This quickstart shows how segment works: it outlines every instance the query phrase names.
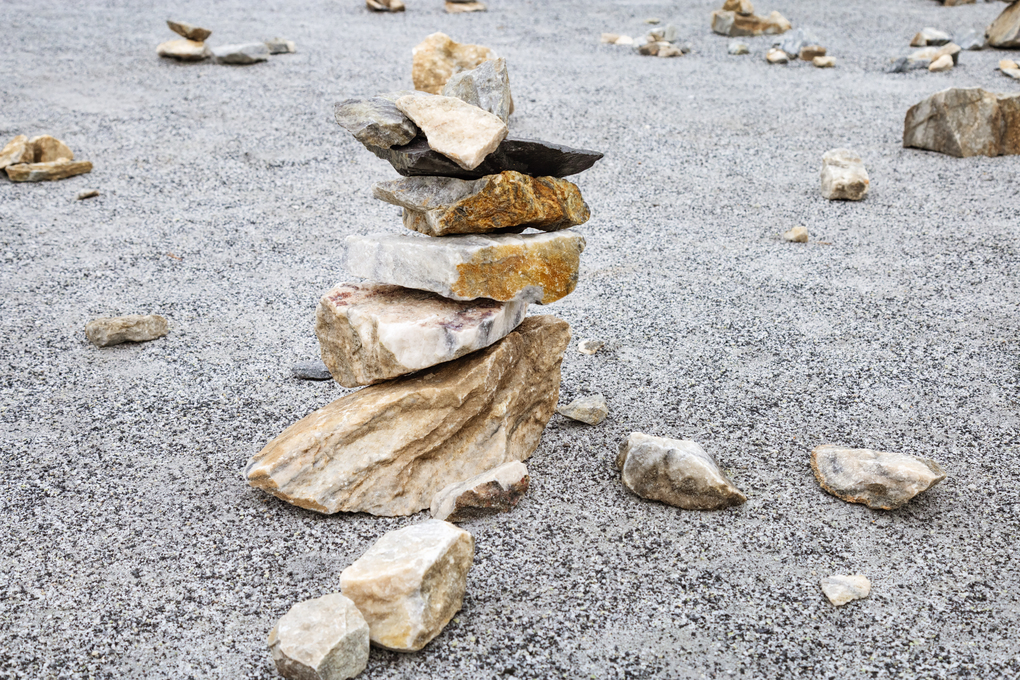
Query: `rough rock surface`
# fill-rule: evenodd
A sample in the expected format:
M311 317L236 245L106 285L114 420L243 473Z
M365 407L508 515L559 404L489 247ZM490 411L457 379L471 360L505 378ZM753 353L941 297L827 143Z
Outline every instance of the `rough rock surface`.
M180 61L201 61L211 56L211 52L207 46L203 42L184 39L179 39L164 42L157 46L157 52L160 57L171 58Z
M578 344L578 351L583 354L592 355L602 349L605 345L605 341L597 339L583 339Z
M403 12L406 8L404 3L400 0L366 0L366 7L370 10L378 12Z
M264 41L265 44L271 55L286 54L296 53L296 45L294 41L282 39L283 38L273 38Z
M825 47L818 45L806 45L800 49L798 56L800 60L813 62L817 58L826 56L827 51Z
M494 514L508 512L515 507L526 492L530 482L527 467L519 461L512 461L482 473L462 482L452 484L444 488L434 496L430 508L432 518L453 522L467 521Z
M767 52L766 57L767 61L772 64L785 64L789 62L789 55L781 49L773 48Z
M513 109L513 104L505 59L497 58L484 61L477 68L457 73L450 77L442 90L442 96L454 97L499 117L506 124Z
M908 109L904 123L903 146L925 149L959 157L966 157L979 155L992 156L1020 153L1020 94L997 95L978 88L961 89L955 88L939 92Z
M413 48L412 78L415 89L434 94L440 94L443 88L452 75L461 71L474 69L486 60L495 59L497 55L489 48L479 45L457 43L440 31L429 36L422 42Z
M1011 3L986 29L987 43L991 47L1003 49L1020 49L1020 1Z
M926 27L912 38L910 45L915 47L930 46L939 46L950 42L951 36L946 32L930 27Z
M74 155L70 148L62 141L49 135L33 137L29 142L32 148L33 154L32 163L47 163L62 160L73 160Z
M327 366L320 360L314 361L304 361L296 363L291 366L291 373L295 378L303 380L319 381L330 380L332 376Z
M973 51L979 51L988 47L988 43L987 38L983 30L972 29L955 38L955 42L964 50Z
M728 54L733 55L744 55L749 54L749 46L745 43L737 41L729 43L728 50Z
M822 68L831 68L835 67L836 63L835 57L829 56L818 56L813 59L812 63L815 67Z
M484 3L475 1L463 2L459 0L454 1L448 0L445 3L445 12L452 14L465 13L487 11L487 7Z
M383 234L366 236L352 235L347 238L347 268L354 275L374 281L434 292L455 300L470 300L485 298L502 301L517 300L549 304L571 293L577 285L580 256L585 246L585 239L574 231L564 230L550 233L518 235L512 234L454 236L439 238Z
M954 65L953 58L949 55L943 55L938 57L931 62L928 68L929 72L944 72L952 69Z
M431 370L358 390L316 411L285 430L249 461L245 474L251 484L295 505L323 513L362 512L387 516L409 515L429 507L434 494L451 483L460 481L507 462L527 459L537 446L558 399L561 361L570 336L569 325L551 316L528 317L516 330L490 347Z
M447 522L436 520L429 521L386 533L340 575L341 592L353 601L368 623L372 643L387 649L406 652L419 650L438 635L461 607L466 589L467 576L474 558L474 540L471 534Z
M842 606L854 600L867 598L870 594L871 583L864 575L834 575L822 579L820 584L823 592L832 604L836 606Z
M951 57L953 65L958 64L960 53L962 52L962 48L958 45L952 42L950 42L938 48L933 57L933 61L937 60L944 56L948 56Z
M818 482L825 491L847 502L864 504L873 509L893 510L902 506L915 496L929 489L946 478L946 472L934 461L904 454L841 447L833 445L821 445L812 451L811 464Z
M356 677L367 667L370 645L368 624L352 600L338 592L297 603L283 616L269 634L268 645L278 673L289 680L345 680Z
M859 155L852 151L845 149L836 149L826 152L823 156L821 174L821 193L827 200L849 200L856 201L864 199L869 189L870 181L864 165Z
M753 15L754 9L752 2L749 0L726 0L722 8L724 11L733 11L746 16Z
M717 10L712 12L711 27L714 32L731 37L750 36L757 36L765 34L781 34L790 30L791 24L778 11L774 11L767 17L762 17L755 15L742 15L732 11Z
M591 425L596 425L602 422L608 415L608 405L605 396L599 393L584 397L580 397L565 405L557 407L557 412L565 417Z
M590 212L577 186L567 180L550 177L534 177L511 171L474 180L464 180L446 177L414 177L377 183L373 187L373 195L378 199L405 208L403 222L408 229L432 236L484 233L532 228L544 231L554 231L581 224L589 220Z
M523 321L527 308L526 302L498 302L486 299L460 303L429 292L389 285L344 283L332 289L320 299L316 313L316 331L323 360L336 380L345 387L368 385L450 361L488 346L507 335Z
M94 319L87 324L85 329L86 335L91 342L100 347L105 347L120 344L126 342L142 342L154 340L167 334L169 329L169 324L165 317L158 315L127 315L119 317Z
M0 169L4 169L10 165L32 163L34 160L34 149L25 135L18 135L5 145L0 152Z
M51 162L8 165L5 170L10 180L17 182L33 182L58 180L90 172L93 167L90 161L77 161L59 160Z
M492 152L498 147L508 133L508 127L499 117L456 98L443 96L425 97L409 95L399 98L396 102L397 108L410 118L424 134L430 148L452 160L464 170L473 170Z
M783 233L783 238L785 241L799 243L806 243L809 239L809 234L808 229L804 226L796 226L791 229Z
M186 23L167 20L167 24L170 29L184 38L191 41L202 42L208 38L212 32L211 30L199 27Z
M621 479L625 487L639 496L690 510L715 510L741 504L746 501L746 496L727 479L712 457L697 442L650 436L634 431L621 445L615 464L621 471Z
M352 98L334 104L334 113L336 122L355 137L360 142L368 147L378 147L384 149L407 144L415 138L419 131L416 125L396 107L395 103L383 96L366 98Z
M217 63L233 65L247 65L265 61L270 57L269 49L264 42L251 42L214 47L211 51Z

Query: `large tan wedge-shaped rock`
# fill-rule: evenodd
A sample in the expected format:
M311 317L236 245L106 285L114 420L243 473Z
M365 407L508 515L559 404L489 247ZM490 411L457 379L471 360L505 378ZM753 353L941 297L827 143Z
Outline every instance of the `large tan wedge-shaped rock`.
M527 228L554 231L585 223L591 214L577 186L567 180L550 177L532 177L512 170L474 180L465 180L448 177L412 177L378 183L373 186L373 194L376 198L405 208L403 220L405 227L431 236L483 233L498 231L522 231Z
M1004 49L1020 49L1020 0L1008 6L992 24L987 27L986 34L988 44L992 47Z
M909 109L904 122L903 146L925 149L959 157L967 157L979 155L991 156L1020 154L1020 94L1005 95L988 92L980 88L952 88L936 93Z
M467 575L474 558L474 539L468 532L444 521L430 520L385 534L356 561L340 574L341 593L353 601L369 625L371 642L381 647L402 652L418 651L438 635L461 607L466 588Z
M461 71L474 69L486 60L495 59L497 55L489 48L479 45L457 43L440 31L428 36L425 40L413 48L412 78L415 89L433 94L440 94L444 86L452 75Z
M51 162L19 164L6 166L6 171L10 180L17 182L33 182L58 180L90 172L93 167L90 161L71 161L63 159Z
M288 428L249 461L245 473L250 484L298 506L324 513L363 512L384 516L408 515L429 507L434 494L450 483L461 481L507 462L527 459L537 446L558 399L562 356L570 337L569 324L550 316L528 317L514 332L488 348L430 370L365 388L323 407Z
M33 150L33 163L46 163L61 160L73 160L74 155L70 148L62 141L49 135L33 137L29 142L32 146Z
M32 163L34 159L34 147L29 143L29 139L24 135L18 135L5 145L0 152L0 169L3 169L11 165Z
M466 170L471 170L480 165L485 158L496 149L507 135L508 127L498 116L454 97L407 95L395 100L396 107L402 112L424 133L430 148L453 161Z
M935 461L899 453L847 448L833 445L823 445L815 448L811 454L811 466L820 485L827 492L847 502L864 504L873 509L891 510L901 507L916 495L929 489L946 478L945 470Z
M457 359L469 353L489 346L509 333L523 321L528 305L524 302L502 302L486 299L464 302L454 301L433 293L390 285L369 283L343 283L328 292L319 300L316 315L316 334L319 340L322 358L335 380L345 387L368 385Z
M340 593L334 593L297 603L280 620L269 634L268 645L278 672L289 680L345 680L356 677L366 668L370 650L369 625L351 600Z

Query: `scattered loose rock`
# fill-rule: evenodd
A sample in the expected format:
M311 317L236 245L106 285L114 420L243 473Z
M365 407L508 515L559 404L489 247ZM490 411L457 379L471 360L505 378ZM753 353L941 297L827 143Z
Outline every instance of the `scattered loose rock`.
M264 42L271 55L294 53L296 52L296 45L294 41L282 39L283 38L272 38Z
M583 354L589 355L593 355L604 347L606 343L602 340L596 339L583 339L578 344L578 351Z
M315 381L322 381L329 380L333 377L326 365L321 361L304 361L293 364L291 368L292 375L297 379Z
M497 58L485 61L475 69L460 72L452 75L443 88L442 95L456 98L499 117L506 124L513 109L513 105L505 59Z
M288 680L347 680L360 674L367 666L370 645L368 624L353 602L342 594L335 593L295 604L280 620L269 634L268 645L278 672Z
M928 68L929 72L941 72L950 70L953 68L954 64L951 56L947 55L943 55L932 61Z
M822 68L832 68L836 65L836 61L835 57L829 56L820 56L815 58L811 61L815 67Z
M934 28L929 27L924 29L913 37L910 43L912 47L935 46L940 46L950 42L951 38L949 34Z
M12 165L33 163L35 151L27 136L23 135L18 135L5 145L0 152L0 170Z
M472 170L479 166L483 160L499 146L508 133L508 127L499 117L456 98L443 96L423 97L410 95L401 97L396 101L396 107L411 119L425 135L430 148L452 160L465 170Z
M862 449L853 449L830 445L815 447L811 455L811 464L820 485L825 491L847 502L866 504L869 508L888 510L899 508L915 496L947 478L945 472L935 461L903 454Z
M168 27L173 31L189 41L202 42L208 38L212 32L211 30L195 26L182 22L176 22L171 20L167 20Z
M447 0L445 3L445 11L448 13L465 13L487 11L487 7L484 3L475 1L455 0Z
M871 583L864 575L834 575L821 579L821 589L832 604L836 606L842 606L854 600L867 598L870 594Z
M856 201L864 199L868 191L870 183L866 169L859 155L852 151L845 149L836 149L826 152L823 156L823 161L821 173L821 190L823 197L829 200L849 200Z
M212 49L212 53L217 63L233 65L247 65L266 61L270 55L269 49L264 42L254 42L250 43L236 44L217 47Z
M438 635L462 605L468 571L473 564L474 542L471 534L449 523L437 519L386 533L356 561L340 574L341 592L353 601L368 623L371 641L379 646L396 651L417 651Z
M984 31L971 29L955 40L963 50L974 51L979 51L988 47L988 42Z
M68 161L73 160L74 155L70 148L62 141L48 135L33 137L29 142L33 149L33 158L31 162L36 163L46 163L64 160Z
M385 149L406 144L415 138L419 131L416 125L401 111L397 108L394 102L397 97L390 99L385 95L368 98L355 98L345 100L334 105L335 118L338 124L352 134L360 142L368 147L377 147Z
M791 229L783 233L783 239L789 242L804 243L808 242L809 238L808 229L804 226L796 226Z
M766 18L754 15L743 15L733 11L717 10L712 13L712 30L719 34L732 37L749 36L756 36L766 34L780 34L790 30L791 24L779 12L774 11Z
M366 0L366 7L370 10L378 12L401 12L406 10L404 3L400 0Z
M361 389L319 409L287 429L250 460L245 471L250 484L298 506L323 513L362 512L385 516L409 515L429 507L434 496L440 489L510 461L528 459L538 443L558 400L562 355L569 341L569 325L551 316L532 316L494 345L435 368ZM352 597L372 625L372 618L356 597Z
M804 61L809 61L813 62L817 58L826 56L827 49L819 45L807 45L809 46L802 47L799 52L799 58Z
M737 41L729 43L728 50L728 54L733 55L742 55L749 54L749 46L745 43Z
M180 61L188 62L193 61L201 61L211 56L211 52L204 42L184 39L178 39L165 42L157 46L157 52L160 57L171 58Z
M986 33L988 45L995 48L1006 49L1020 49L1020 2L1013 2L987 28Z
M433 499L430 508L433 519L455 522L467 521L495 514L508 512L516 506L529 487L530 479L526 466L518 461L513 461L482 473L463 482L451 484L439 491Z
M791 30L783 34L781 39L773 43L772 47L776 47L787 54L792 59L797 59L804 47L811 47L816 50L820 49L823 56L826 51L820 46L820 42L816 36L810 31L806 29Z
M1020 80L1020 66L1015 61L1009 60L1000 60L998 67L1001 73L1015 79Z
M690 510L715 510L741 504L746 501L746 496L727 479L709 454L697 442L650 436L634 432L623 442L616 460L624 486L639 496Z
M674 43L679 37L679 31L676 26L670 24L665 25L665 26L653 29L648 33L648 42L663 42Z
M933 61L937 60L945 56L951 57L953 66L958 63L960 54L962 50L960 46L954 43L950 42L938 49L933 56Z
M904 125L903 146L931 150L958 157L1007 155L1020 153L1020 94L997 95L978 88L963 89L953 88L935 94L912 107L907 112Z
M789 56L783 51L779 49L773 48L767 52L766 57L767 61L772 64L785 64L789 62Z
M606 398L600 392L595 394L578 398L566 405L557 407L557 412L565 417L591 425L596 425L602 422L608 415L608 406Z
M413 57L412 76L415 89L433 94L439 94L451 76L458 72L476 68L483 62L490 59L495 59L497 55L487 47L477 45L457 43L443 33L435 33L429 36L412 50Z
M748 16L753 15L754 9L753 5L750 0L726 0L722 8L724 11L734 11L741 15Z
M50 162L9 165L5 168L10 181L23 182L54 181L90 172L93 167L90 161L71 161L63 159L56 161Z
M81 192L76 196L77 200L83 200L94 197L98 197L101 193L97 190L89 190L87 191Z
M100 347L105 347L120 344L126 342L141 342L150 341L165 336L170 328L167 319L159 315L128 315L114 318L102 318L91 321L86 325L85 334L91 342Z

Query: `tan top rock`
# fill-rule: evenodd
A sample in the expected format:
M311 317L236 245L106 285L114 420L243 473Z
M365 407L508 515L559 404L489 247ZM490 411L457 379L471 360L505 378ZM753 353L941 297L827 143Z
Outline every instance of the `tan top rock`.
M457 43L440 31L429 36L413 49L412 79L415 89L434 94L439 94L446 83L453 74L460 71L474 69L484 61L496 58L496 54L489 48L479 45Z
M559 398L560 364L570 336L568 324L551 316L528 317L515 331L488 348L432 369L359 390L319 409L287 429L250 460L245 471L250 484L295 505L320 512L364 512L386 516L407 515L428 508L434 495L442 488L513 460L526 460L535 449Z
M946 478L946 472L934 461L904 454L863 449L853 449L831 445L821 445L811 452L811 465L819 483L825 491L847 502L865 504L870 508L888 510L899 508L916 495L929 489Z
M65 159L51 162L10 165L5 168L10 181L23 182L54 181L90 172L93 167L90 161L70 161Z
M157 46L157 52L160 57L171 58L181 61L201 61L211 56L212 52L203 42L184 39L166 41Z
M29 142L32 146L34 152L33 163L47 163L60 160L73 160L74 154L66 144L60 140L48 135L33 137Z
M32 163L34 160L34 148L25 135L18 135L5 145L0 152L0 169L3 169L11 165Z
M167 24L170 29L184 38L191 41L202 42L208 38L211 34L211 30L199 27L183 22L178 22L167 19Z
M493 152L508 134L508 127L499 117L456 98L439 96L423 97L411 95L399 98L395 103L398 109L410 118L426 136L430 148L452 160L465 170L471 170L480 165L487 155Z
M733 11L743 15L752 15L754 12L754 7L750 0L726 0L722 8L724 11Z

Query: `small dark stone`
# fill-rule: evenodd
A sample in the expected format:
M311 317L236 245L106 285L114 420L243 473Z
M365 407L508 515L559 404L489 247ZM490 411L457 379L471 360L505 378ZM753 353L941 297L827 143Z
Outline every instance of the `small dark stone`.
M291 369L292 375L296 378L306 380L321 381L333 379L326 365L321 361L304 361L294 364Z

